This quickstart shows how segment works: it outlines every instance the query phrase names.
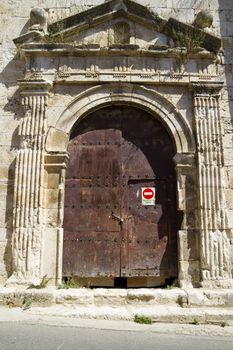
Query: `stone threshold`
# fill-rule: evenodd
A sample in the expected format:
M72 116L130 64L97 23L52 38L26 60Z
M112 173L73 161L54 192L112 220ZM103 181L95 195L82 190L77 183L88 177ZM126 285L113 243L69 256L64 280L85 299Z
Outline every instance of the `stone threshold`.
M136 314L141 315L148 316L155 322L193 323L195 320L199 323L219 323L231 320L233 321L233 289L217 289L213 290L203 289L183 289L175 288L170 290L164 289L106 289L100 288L92 289L84 288L56 289L52 287L41 289L7 288L3 286L0 290L0 305L8 307L19 307L29 313L40 315L51 315L56 316L97 319L122 320L133 320Z

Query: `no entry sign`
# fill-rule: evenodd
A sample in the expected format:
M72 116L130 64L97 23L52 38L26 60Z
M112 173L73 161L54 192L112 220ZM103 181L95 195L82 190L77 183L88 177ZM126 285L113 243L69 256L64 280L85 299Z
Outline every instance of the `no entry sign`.
M142 205L155 205L155 188L153 187L148 187L146 188L142 188Z

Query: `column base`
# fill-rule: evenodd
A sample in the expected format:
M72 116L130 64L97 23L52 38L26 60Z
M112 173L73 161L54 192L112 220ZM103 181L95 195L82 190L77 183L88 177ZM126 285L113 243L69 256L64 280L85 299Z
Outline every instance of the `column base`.
M17 273L13 273L8 279L5 284L6 287L16 287L23 286L21 287L29 286L33 284L35 285L39 285L40 283L40 279L35 277L30 276L26 276L18 275Z
M202 288L207 288L205 289L214 288L222 288L224 289L233 288L233 279L220 279L216 280L204 280L200 282L201 289Z

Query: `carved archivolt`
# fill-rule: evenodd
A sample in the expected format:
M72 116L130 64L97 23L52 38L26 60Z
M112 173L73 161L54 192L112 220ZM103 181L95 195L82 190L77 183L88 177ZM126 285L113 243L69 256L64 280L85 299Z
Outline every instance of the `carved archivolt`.
M95 109L103 107L112 104L124 104L133 105L146 110L160 120L165 125L175 143L177 153L189 153L195 152L195 141L190 127L185 119L177 110L175 106L162 95L154 90L145 87L132 84L121 84L109 84L93 87L78 95L62 114L55 125L55 129L51 128L46 142L47 146L47 150L49 150L50 144L54 144L56 143L52 140L57 137L57 132L67 136L67 139L64 138L64 147L66 147L66 142L68 139L73 127L78 120Z

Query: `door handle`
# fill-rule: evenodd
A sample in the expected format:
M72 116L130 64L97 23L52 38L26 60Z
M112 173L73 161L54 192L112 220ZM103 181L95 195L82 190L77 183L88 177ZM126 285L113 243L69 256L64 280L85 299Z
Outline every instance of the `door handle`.
M111 218L120 222L121 223L123 223L124 219L119 216L116 215L112 212L110 216L108 217Z
M133 215L127 216L129 217L121 218L120 216L116 215L112 212L110 216L108 217L111 218L120 222L121 223L122 223L127 220L133 217L131 216Z

